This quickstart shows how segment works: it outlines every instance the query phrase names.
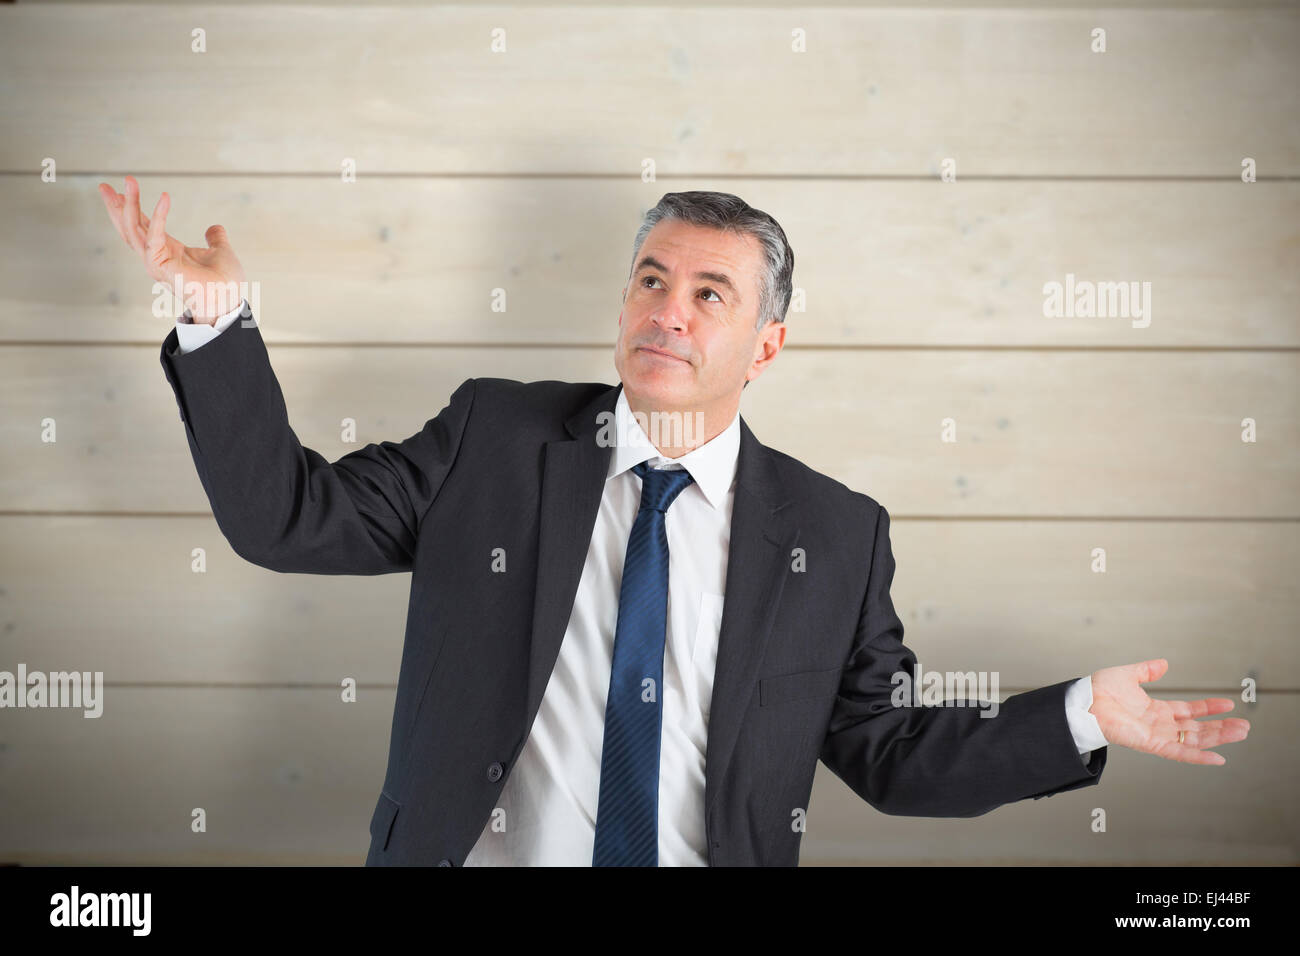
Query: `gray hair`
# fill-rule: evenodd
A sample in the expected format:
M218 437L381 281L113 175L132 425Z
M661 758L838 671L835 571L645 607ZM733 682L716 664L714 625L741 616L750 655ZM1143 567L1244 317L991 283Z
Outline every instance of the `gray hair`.
M664 194L655 207L647 212L635 236L630 277L645 239L656 224L664 220L674 220L750 236L759 242L765 266L760 279L759 310L756 329L760 330L772 321L784 322L792 296L793 252L780 225L771 215L752 207L734 194L711 191L688 191Z

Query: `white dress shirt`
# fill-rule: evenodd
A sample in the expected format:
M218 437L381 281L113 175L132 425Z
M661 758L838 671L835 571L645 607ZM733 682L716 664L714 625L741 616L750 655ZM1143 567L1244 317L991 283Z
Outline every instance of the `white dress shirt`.
M659 861L662 866L707 865L704 806L707 729L723 606L739 440L739 414L714 438L677 459L661 458L632 415L622 390L615 406L615 434L635 439L614 445L600 505L567 629L533 726L493 812L464 865L591 865L597 817L605 706L612 666L619 593L628 538L640 504L641 481L631 469L645 460L654 468L686 468L694 479L672 503L664 520L670 555L659 791ZM1069 687L1065 699L1067 722L1082 760L1107 743L1092 713L1091 678L1086 676ZM177 323L179 349L186 353L214 338L239 316L244 303L212 325Z

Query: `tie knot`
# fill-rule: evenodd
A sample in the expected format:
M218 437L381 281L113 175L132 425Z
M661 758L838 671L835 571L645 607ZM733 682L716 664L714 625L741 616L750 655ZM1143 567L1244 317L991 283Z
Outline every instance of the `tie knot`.
M647 461L634 466L633 470L642 480L641 510L653 510L665 513L674 500L693 480L693 476L685 468L669 469L656 469L651 467Z

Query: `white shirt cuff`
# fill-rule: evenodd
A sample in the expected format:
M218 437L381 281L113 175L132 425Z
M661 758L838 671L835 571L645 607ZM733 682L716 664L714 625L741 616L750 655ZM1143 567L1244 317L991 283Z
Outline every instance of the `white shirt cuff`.
M1079 753L1086 758L1092 750L1104 747L1108 744L1094 715L1089 712L1093 701L1091 675L1077 681L1067 689L1065 704L1067 721Z
M233 310L218 318L213 326L203 323L186 323L183 318L176 323L178 343L178 351L183 354L195 350L210 341L226 329L242 314L247 301L242 299L240 305ZM185 317L189 317L189 310L186 310Z

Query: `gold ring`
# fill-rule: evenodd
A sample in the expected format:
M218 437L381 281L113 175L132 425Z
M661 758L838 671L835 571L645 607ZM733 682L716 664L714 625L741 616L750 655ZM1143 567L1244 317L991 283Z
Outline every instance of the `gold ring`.
M1180 744L1184 743L1186 731L1179 731L1178 740Z

